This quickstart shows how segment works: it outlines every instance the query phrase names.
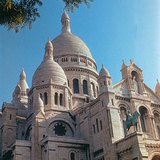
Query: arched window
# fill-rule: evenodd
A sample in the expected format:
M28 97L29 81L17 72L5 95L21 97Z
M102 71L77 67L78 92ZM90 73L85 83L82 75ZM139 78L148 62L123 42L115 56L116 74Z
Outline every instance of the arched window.
M146 108L142 106L139 108L140 116L140 118L142 130L143 132L147 132L147 124L148 112Z
M88 94L88 88L87 81L85 80L83 80L83 94Z
M54 99L55 100L55 104L58 105L58 93L56 91Z
M60 105L63 106L63 95L64 94L60 93Z
M79 93L79 83L78 79L74 79L73 82L73 92L75 93Z
M158 113L154 113L154 117L155 123L158 123L156 124L160 123L160 117Z
M154 119L157 130L157 132L160 140L160 115L158 113L154 113Z
M48 96L46 92L44 94L44 105L47 105L48 103Z
M95 86L93 82L91 82L91 95L94 97L96 97L95 90Z
M160 155L156 155L151 159L154 160L160 160Z
M72 152L70 155L70 160L75 160L75 153Z
M159 138L160 140L160 126L157 126L157 130Z

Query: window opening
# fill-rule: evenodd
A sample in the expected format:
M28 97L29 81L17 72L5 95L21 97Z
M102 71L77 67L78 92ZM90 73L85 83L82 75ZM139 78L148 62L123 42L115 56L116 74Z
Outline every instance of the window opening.
M64 94L60 93L60 104L62 107L63 103L63 95Z
M73 92L75 93L79 93L79 83L78 79L74 79L73 82Z
M88 94L88 88L87 81L85 80L83 80L83 94Z
M44 94L44 105L47 105L48 103L48 96L46 92Z
M56 91L55 96L55 104L58 105L58 93Z

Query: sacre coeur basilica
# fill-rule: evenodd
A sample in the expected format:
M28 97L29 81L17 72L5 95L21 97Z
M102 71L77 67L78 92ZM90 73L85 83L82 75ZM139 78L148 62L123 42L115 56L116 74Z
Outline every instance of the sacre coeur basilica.
M61 18L62 30L61 34L51 41L49 39L45 46L45 52L42 61L34 73L32 80L32 85L30 89L27 84L26 75L24 70L21 72L19 81L13 92L13 97L11 103L4 102L0 114L0 159L5 160L160 160L160 84L158 80L154 91L147 86L144 82L142 70L131 60L129 65L122 63L121 70L122 79L117 83L113 85L112 81L112 77L107 69L103 66L98 74L96 63L87 45L77 36L72 33L70 27L70 19L65 10Z

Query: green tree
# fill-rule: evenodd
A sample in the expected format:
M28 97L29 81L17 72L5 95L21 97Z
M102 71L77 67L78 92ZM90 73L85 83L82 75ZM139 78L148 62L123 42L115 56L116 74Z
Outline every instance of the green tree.
M40 7L42 4L42 0L0 0L0 25L4 26L8 29L14 29L17 33L19 29L25 27L25 26L29 26L29 28L31 28L31 24L36 20L36 18L40 17L40 12L39 14L38 7ZM90 2L94 0L61 0L64 2L65 6L66 9L72 12L73 12L74 8L79 8L80 4L87 4L85 5L89 6Z

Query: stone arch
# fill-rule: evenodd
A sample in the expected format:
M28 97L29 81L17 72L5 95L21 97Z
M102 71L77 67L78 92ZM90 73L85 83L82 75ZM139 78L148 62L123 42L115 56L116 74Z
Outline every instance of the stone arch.
M136 109L137 107L137 111L139 111L139 108L143 106L144 107L147 109L149 115L152 115L152 112L149 106L142 103L138 105L137 105Z
M151 159L154 160L160 160L160 155L156 155Z
M135 77L139 78L139 72L136 70L131 70L131 75L133 79L133 76L137 76Z
M70 160L76 160L76 156L75 152L71 152L70 155Z
M155 130L157 133L158 138L160 139L160 113L159 112L155 110L153 113L154 117L155 126Z
M130 112L131 112L131 111L129 103L125 102L127 101L120 100L116 102L115 101L115 106L118 106L119 107L119 111L120 111L120 107L125 107L126 110Z
M69 153L69 160L76 160L77 159L77 155L75 150L70 150Z
M139 109L140 116L140 120L142 132L146 132L144 133L150 132L148 131L149 119L149 112L147 108L148 107L142 106L140 106Z
M149 158L149 160L160 160L160 153L159 152L155 152L151 154Z

